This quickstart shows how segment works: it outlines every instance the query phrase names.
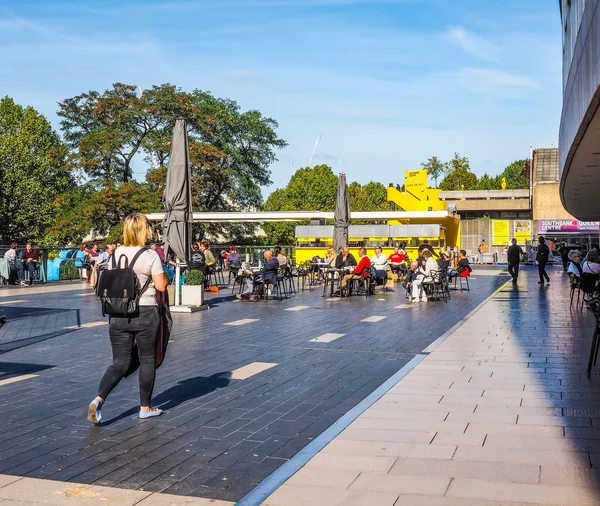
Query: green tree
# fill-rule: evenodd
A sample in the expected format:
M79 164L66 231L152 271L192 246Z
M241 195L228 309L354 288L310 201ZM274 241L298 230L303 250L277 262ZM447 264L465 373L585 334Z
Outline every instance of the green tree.
M92 91L65 100L59 104L58 116L62 118L61 125L65 139L71 150L71 161L73 166L83 171L86 175L102 184L128 182L132 176L131 162L141 148L145 139L157 125L158 119L151 109L147 106L146 101L138 95L136 86L117 83L103 93Z
M285 188L274 191L267 199L263 207L264 211L334 211L337 191L338 179L328 165L319 165L318 166L301 168L296 171ZM295 240L295 223L280 223L265 223L263 228L270 241L285 244L293 244Z
M497 190L501 189L500 176L492 177L486 173L479 178L477 183L476 190Z
M255 110L243 111L235 101L215 97L206 91L196 90L190 93L170 84L154 86L138 96L135 86L118 83L102 94L93 91L64 101L58 114L64 118L61 124L70 147L72 163L90 177L98 188L114 186L129 182L131 175L131 162L137 154L148 162L157 162L159 166L148 170L147 179L152 187L160 192L164 187L174 123L178 117L187 120L192 176L192 203L194 211L240 211L260 207L263 201L260 187L271 184L269 167L276 159L276 151L287 144L277 136L278 123ZM200 238L207 232L215 235L225 230L242 232L250 230L248 226L198 225L194 229Z
M440 184L440 189L445 191L462 190L460 189L469 190L477 189L477 177L470 169L470 165L468 160L466 157L462 157L456 152L453 159L447 162L447 173L446 175Z
M372 211L385 211L389 210L389 204L387 200L387 188L381 183L372 181L365 185L361 185L357 182L353 182L348 185L349 202L351 211L361 212Z
M30 107L22 107L8 97L0 99L0 238L5 241L30 239L36 241L42 241L47 228L55 222L55 211L54 202L57 196L73 187L74 183L71 173L66 167L67 150L46 118Z
M447 165L440 161L437 156L433 156L423 163L421 163L422 168L427 171L428 175L432 177L435 183L436 189L438 185L438 178L444 175L448 168Z
M504 176L506 179L507 189L528 189L530 184L529 170L530 170L529 164L530 164L529 160L517 160L506 167L500 175L500 179Z
M49 230L47 236L49 241L56 243L65 244L79 243L88 234L105 237L109 240L122 242L122 223L128 215L135 212L144 213L159 212L163 210L160 194L148 183L140 183L135 180L121 185L109 185L97 191L91 184L83 185L61 195L56 200L57 221Z

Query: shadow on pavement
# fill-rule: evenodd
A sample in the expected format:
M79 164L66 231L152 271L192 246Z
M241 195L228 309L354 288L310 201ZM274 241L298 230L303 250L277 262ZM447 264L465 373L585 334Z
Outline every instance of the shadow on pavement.
M182 381L153 397L151 406L159 408L165 411L172 409L187 401L202 397L214 391L227 386L231 383L231 372L219 372L207 377L202 376L186 379ZM106 427L122 419L130 417L138 413L139 408L135 407L130 409L111 419L102 423L102 427Z

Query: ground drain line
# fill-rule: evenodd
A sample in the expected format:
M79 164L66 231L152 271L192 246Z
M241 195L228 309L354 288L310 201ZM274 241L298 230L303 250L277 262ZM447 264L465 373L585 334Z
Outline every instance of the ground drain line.
M354 421L394 386L427 356L418 354L374 391L353 408L345 414L297 454L266 478L256 487L234 506L259 506L272 494Z

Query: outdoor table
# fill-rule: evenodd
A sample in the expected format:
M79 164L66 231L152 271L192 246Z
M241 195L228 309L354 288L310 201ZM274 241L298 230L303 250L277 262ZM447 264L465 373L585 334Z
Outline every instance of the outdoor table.
M322 270L325 270L331 267L331 265L327 263L323 262L311 262L311 267L310 271L311 277L312 277L314 273L317 273ZM314 279L314 276L313 279L309 280L309 285L312 284L314 285L319 283L319 279Z

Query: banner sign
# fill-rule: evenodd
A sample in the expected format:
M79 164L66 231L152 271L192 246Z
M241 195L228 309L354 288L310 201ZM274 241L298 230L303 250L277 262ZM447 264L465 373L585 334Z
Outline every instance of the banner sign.
M532 224L531 220L514 220L514 237L517 241L518 244L524 244L532 239L531 235L532 231Z
M492 244L496 246L502 246L507 245L510 239L509 228L509 220L493 220L493 237Z
M550 232L599 232L600 226L600 222L587 222L575 220L538 220L538 233L543 234Z
M405 172L405 189L410 192L414 194L415 193L424 191L427 187L427 170L421 170L419 171L415 171Z

